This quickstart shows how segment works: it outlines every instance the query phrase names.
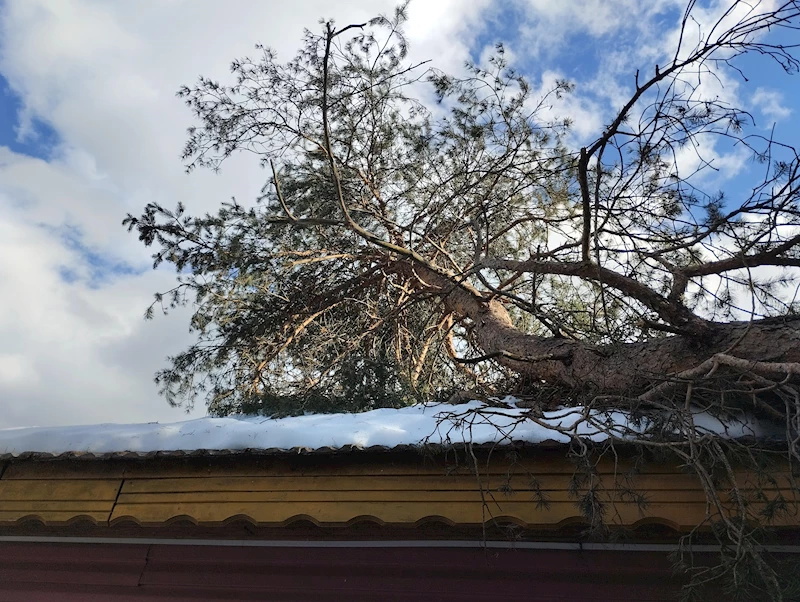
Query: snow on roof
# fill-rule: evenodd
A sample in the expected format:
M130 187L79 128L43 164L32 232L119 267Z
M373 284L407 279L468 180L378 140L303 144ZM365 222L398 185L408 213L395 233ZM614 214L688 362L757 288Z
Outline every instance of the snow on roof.
M470 442L477 444L523 442L536 444L548 441L567 443L570 437L546 426L576 427L576 434L597 441L605 440L608 435L586 422L579 422L582 410L570 409L544 413L544 425L528 420L520 421L526 410L517 407L512 397L499 407L490 407L478 401L457 405L439 404L417 405L400 409L380 409L354 414L321 414L275 419L258 416L239 416L223 418L203 418L173 423L111 424L59 427L35 427L0 429L0 456L17 456L27 452L47 454L79 453L106 454L129 452L138 453L209 450L312 450L379 446L387 448L410 445L432 444L446 445ZM726 426L706 415L699 415L696 420L697 426L735 438L746 436L763 436L763 430L756 424ZM612 423L622 425L628 422L624 414L615 412L609 415Z

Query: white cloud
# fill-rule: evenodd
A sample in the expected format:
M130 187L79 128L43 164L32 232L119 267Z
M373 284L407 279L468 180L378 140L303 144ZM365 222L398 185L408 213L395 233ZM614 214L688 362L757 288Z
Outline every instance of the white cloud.
M549 0L520 0L528 19L522 26L523 38L527 42L525 50L535 55L546 54L562 50L569 36L576 34L586 34L592 37L610 36L625 30L637 30L649 40L653 38L654 17L676 7L686 4L681 0L660 0L649 2L641 2L637 0L572 0L568 2L556 2ZM571 52L586 52L588 48L572 48ZM640 50L645 51L647 46L640 44ZM602 52L614 50L605 47Z
M543 121L567 118L573 120L570 132L576 146L582 144L592 137L596 136L602 129L603 123L603 108L593 99L584 93L583 84L578 83L574 93L564 94L560 99L550 96L547 103L543 105L538 115ZM531 97L532 101L537 102L556 87L556 81L566 79L563 74L551 70L547 70L542 73L540 81Z
M0 386L18 386L27 383L35 383L39 381L39 375L33 368L27 358L20 354L6 353L0 355Z
M60 424L97 421L174 420L182 417L182 412L170 408L155 393L152 375L168 353L174 353L189 341L185 314L155 323L142 320L143 309L150 300L152 291L167 286L172 278L164 271L112 279L99 288L92 287L86 263L79 252L66 247L50 228L27 218L30 213L24 206L13 206L4 195L0 200L0 282L0 379L0 428L25 424ZM68 271L75 275L69 284L60 275ZM148 340L152 345L141 345L142 338ZM47 171L38 174L47 178Z
M113 421L178 420L183 415L158 396L151 378L167 357L190 343L187 311L146 322L141 318L155 291L167 289L175 279L169 271L149 271L149 251L119 225L123 217L154 200L170 206L181 200L193 214L211 210L234 195L243 203L254 200L266 178L249 155L232 157L220 175L202 171L186 176L179 157L192 116L174 93L181 84L192 84L200 74L225 81L231 59L252 53L257 41L275 48L281 60L289 60L298 48L304 27L315 28L319 17L336 17L338 23L366 21L378 12L392 12L395 0L357 0L333 6L325 0L284 3L240 0L235 7L211 0L138 0L134 3L93 0L6 0L0 9L0 71L23 102L19 135L31 137L35 120L52 126L61 141L47 161L23 156L0 146L0 344L0 428L33 424L51 425ZM412 2L407 30L413 58L434 58L438 67L450 69L461 67L489 0L470 3L447 0L436 2ZM113 263L134 268L134 274L114 274ZM110 265L92 265L99 258Z
M792 110L785 106L783 96L780 92L758 87L752 97L752 102L765 117L775 122L788 118L791 114Z
M476 0L469 2L458 0L438 0L434 2L411 2L409 10L409 22L405 30L411 42L411 55L421 60L432 60L432 65L447 72L455 72L460 70L468 56L470 48L481 27L481 20L485 18L491 4L490 0Z

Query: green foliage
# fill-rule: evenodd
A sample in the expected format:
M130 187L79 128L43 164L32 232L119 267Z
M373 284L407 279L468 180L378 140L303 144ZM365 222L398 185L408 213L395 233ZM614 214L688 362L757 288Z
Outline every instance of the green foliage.
M272 390L260 391L257 396L237 403L233 408L223 402L210 408L212 415L224 416L235 412L264 415L276 417L292 415L302 412L317 414L328 413L357 412L381 408L394 408L426 401L430 399L420 391L414 389L402 370L391 357L361 358L350 356L338 366L333 386L321 390L317 388L301 393L285 394Z
M475 347L468 328L454 320L440 298L420 290L418 276L384 250L368 244L347 223L338 198L337 181L359 226L381 238L453 264L471 261L472 247L481 240L508 255L524 258L530 241L547 235L527 214L532 200L543 213L554 212L548 196L568 205L565 175L572 164L559 141L565 125L536 122L527 82L507 67L501 46L490 70L474 67L470 79L458 80L408 64L402 29L406 11L402 5L391 19L380 17L334 40L330 57L324 58L325 37L306 32L302 49L293 60L281 65L270 49L259 46L260 60L239 59L230 66L237 83L227 86L206 78L178 92L203 125L190 129L184 155L190 171L198 167L219 169L223 160L238 150L254 151L271 174L257 206L245 208L233 199L216 213L194 218L151 202L141 217L128 216L124 223L147 245L161 247L154 256L154 268L166 260L178 270L178 286L156 297L154 306L165 311L188 302L196 309L191 322L199 342L170 360L171 365L155 377L169 403L181 406L203 395L212 414L249 411L285 413L366 409L385 405L394 407L468 388L487 386L508 376L500 367L467 369L453 363L452 356ZM428 79L450 113L438 120L406 91ZM333 174L324 140L323 100L332 148L340 163ZM487 170L512 169L514 177L487 179ZM560 95L570 88L560 81L552 94ZM509 233L504 224L517 221L517 230Z

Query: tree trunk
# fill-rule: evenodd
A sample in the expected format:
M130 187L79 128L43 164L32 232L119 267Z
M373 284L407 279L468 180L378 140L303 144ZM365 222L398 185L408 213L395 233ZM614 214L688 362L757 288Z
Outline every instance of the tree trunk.
M689 337L676 335L642 342L605 346L596 346L572 340L541 337L522 332L514 326L508 312L498 299L487 300L468 286L459 286L452 281L424 268L414 268L427 292L436 291L451 312L473 323L475 340L484 353L510 369L533 380L540 380L552 385L601 391L606 394L640 395L648 385L697 366L717 353L727 353L743 359L762 362L800 362L800 320L782 319L761 320L750 323L712 323L710 332L701 341Z
M591 346L575 341L539 338L521 333L503 320L484 319L476 325L476 338L486 354L504 350L513 356L530 358L530 361L520 361L501 354L497 359L506 366L532 379L540 379L552 384L583 388L588 387L610 394L639 395L647 385L697 366L715 354L727 352L741 359L764 362L800 362L800 320L781 323L765 322L722 324L716 326L709 341L701 344L687 337L677 335L641 342L602 347ZM492 307L487 313L506 313L501 306L498 310ZM541 359L549 356L557 359Z

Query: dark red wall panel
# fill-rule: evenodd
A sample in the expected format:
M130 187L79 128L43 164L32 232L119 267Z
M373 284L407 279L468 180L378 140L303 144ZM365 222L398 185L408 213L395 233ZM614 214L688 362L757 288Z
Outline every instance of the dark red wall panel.
M652 601L673 600L680 584L672 575L666 554L651 552L457 548L259 547L105 544L0 543L0 602L113 602L150 600L176 602L252 600L285 601L350 600L446 601L450 600L567 601Z

